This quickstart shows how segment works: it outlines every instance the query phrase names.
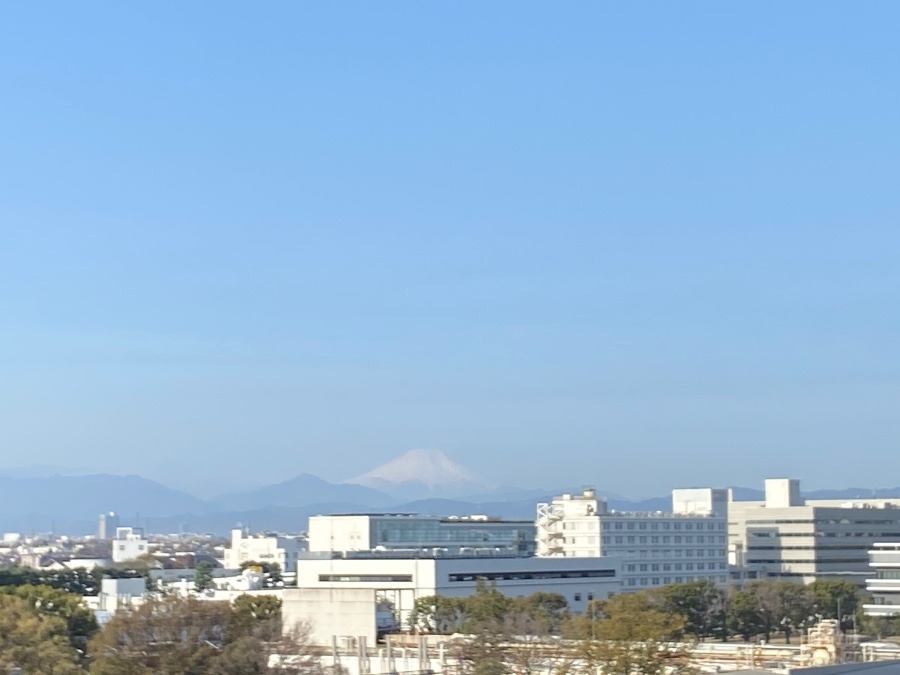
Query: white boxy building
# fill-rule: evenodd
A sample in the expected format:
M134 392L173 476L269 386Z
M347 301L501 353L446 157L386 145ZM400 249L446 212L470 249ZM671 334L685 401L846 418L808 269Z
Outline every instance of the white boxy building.
M891 617L900 616L900 543L876 543L873 548L868 552L872 574L866 581L866 591L871 597L871 602L864 605L864 612L870 616Z
M149 553L149 541L144 537L142 529L129 527L116 527L115 538L112 542L112 561L116 563L134 560Z
M223 567L230 570L238 569L242 564L251 561L267 563L277 563L283 572L292 573L296 571L296 561L307 549L306 541L296 536L266 535L250 535L240 528L236 528L231 531L231 546L223 550Z
M793 479L767 479L765 483L765 499L761 501L731 501L728 506L729 522L728 530L730 562L737 567L751 570L763 576L791 579L807 583L819 579L845 579L863 586L870 571L870 550L878 543L900 542L900 500L878 499L831 500L806 500L801 496L799 480Z
M565 494L548 503L539 504L537 510L537 555L544 557L575 558L597 556L614 556L622 559L622 575L623 591L637 590L703 579L722 585L728 581L727 548L727 490L699 489L673 490L673 509L672 513L654 512L617 512L608 509L606 501L598 497L594 490L588 489L579 495Z
M535 526L533 522L507 520L483 515L438 517L404 513L315 515L309 518L309 550L313 552L389 550L423 551L436 549L449 554L494 552L515 555L533 555L535 547Z
M583 612L592 599L603 599L621 590L621 560L612 557L558 558L492 556L463 557L441 556L415 558L376 552L342 557L325 557L300 559L297 564L297 586L303 591L367 591L375 604L389 604L392 608L398 625L404 625L416 598L434 595L464 597L474 594L478 580L482 580L509 597L528 596L537 591L562 594L566 599L572 612ZM359 593L351 594L356 603L359 599ZM294 593L293 589L285 589L286 594ZM376 616L374 606L370 616Z

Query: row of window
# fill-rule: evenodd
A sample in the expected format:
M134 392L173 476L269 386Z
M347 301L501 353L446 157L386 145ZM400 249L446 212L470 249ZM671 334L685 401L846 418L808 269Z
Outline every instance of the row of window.
M625 542L622 535L611 536L606 535L601 538L604 544L618 543L625 543L657 544L661 543L666 544L672 543L677 544L685 543L690 544L716 543L725 544L725 536L712 536L706 537L702 535L698 536L671 536L665 535L661 536L640 536L628 535L624 536Z
M875 539L900 537L900 532L862 532L858 531L850 532L829 532L817 531L813 532L809 531L801 532L785 532L769 530L758 531L752 530L748 530L748 536L756 538L779 538L792 537L821 538L825 537L830 538L868 538Z
M402 574L396 575L355 575L321 574L318 576L319 582L354 582L377 583L386 583L391 582L408 583L412 582L412 575L406 575Z
M680 522L656 521L652 519L648 521L641 521L637 523L633 521L612 521L612 527L616 530L671 530L704 530L712 531L725 529L725 523L722 521L698 522ZM603 521L607 523L610 521Z
M626 571L630 572L663 571L671 571L669 570L680 571L684 569L691 571L695 569L699 571L720 569L724 571L727 567L725 562L715 563L704 563L670 563L648 564L641 563L639 564L626 564Z
M648 551L644 550L640 550L640 557L656 557L669 558L696 557L700 558L705 557L721 557L726 555L725 549L664 549L657 552L660 554L656 555L657 551L651 551L652 555L648 556ZM628 550L623 553L631 556L638 555L637 551L633 550ZM609 551L610 554L621 555L624 551L618 550L616 551Z
M850 550L855 551L859 551L861 547L853 545L826 545L804 546L792 546L788 545L782 546L763 546L752 544L748 546L748 551L770 551L793 550L824 551Z
M673 583L683 583L686 581L690 581L696 577L670 576L663 577L652 577L630 578L626 580L626 586L630 587L645 586L651 586L665 585ZM715 578L718 582L723 583L727 581L727 575L720 575Z
M450 574L448 580L452 582L468 582L480 580L488 581L505 580L534 580L557 579L596 578L610 578L615 577L615 570L608 569L600 570L577 570L555 571L523 572L499 572L477 573L466 573Z
M748 558L748 564L780 564L785 563L793 565L796 564L833 564L837 563L848 564L868 563L868 558L839 558L817 559L790 559L786 560L782 558L768 559L770 558Z

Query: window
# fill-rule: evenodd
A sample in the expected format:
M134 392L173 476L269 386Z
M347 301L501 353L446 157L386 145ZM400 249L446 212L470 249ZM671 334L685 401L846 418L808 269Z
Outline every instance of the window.
M545 571L523 572L498 572L476 573L461 573L448 575L448 581L453 582L462 582L480 580L490 581L503 580L569 579L576 578L610 578L615 576L615 569L592 569L587 570Z
M351 575L329 574L320 574L318 578L319 582L373 582L377 583L388 582L412 582L412 575Z
M573 597L575 602L580 602L581 600L581 593L575 593Z

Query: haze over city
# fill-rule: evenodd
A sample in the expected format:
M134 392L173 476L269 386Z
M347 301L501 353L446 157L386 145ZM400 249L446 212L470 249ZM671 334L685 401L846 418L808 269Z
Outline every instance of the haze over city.
M437 449L493 485L553 488L589 483L632 497L660 496L676 486L759 486L766 476L797 476L809 487L893 488L898 446L900 237L898 6L858 3L850 14L832 3L546 5L519 3L322 5L137 7L10 4L0 22L0 80L4 89L0 149L0 467L56 472L137 474L206 497L310 473L335 482L355 477L413 448Z

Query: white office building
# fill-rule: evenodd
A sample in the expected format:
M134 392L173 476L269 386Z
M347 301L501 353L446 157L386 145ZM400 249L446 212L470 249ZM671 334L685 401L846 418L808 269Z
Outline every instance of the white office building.
M866 591L871 597L871 603L864 605L864 612L870 616L893 617L900 616L900 543L876 543L873 548L868 552L871 570L874 574L866 580Z
M533 555L535 548L535 524L529 521L513 521L481 515L450 517L420 516L416 514L374 514L359 514L320 515L309 518L309 551L314 552L343 552L381 550L397 550L459 554L498 553L526 556Z
M295 572L297 559L307 550L307 543L301 536L264 535L250 535L241 528L236 528L231 531L231 546L224 550L223 567L229 570L239 569L241 564L249 562L271 563L277 563L283 572L290 573Z
M115 533L115 538L112 542L112 559L114 563L131 561L149 553L149 542L144 536L142 528L124 527L117 527Z
M343 557L324 556L301 559L297 565L297 587L310 590L370 590L375 602L392 606L399 626L404 625L416 598L435 595L465 597L473 594L480 579L510 597L527 596L537 591L562 594L566 599L572 612L583 612L592 599L603 599L621 590L621 561L616 558L553 559L536 557L502 556L455 557L445 556L411 558L388 552L353 553Z
M673 491L673 512L630 513L608 510L606 501L598 497L594 490L590 489L579 495L565 494L548 503L539 504L537 510L537 555L544 557L575 558L609 556L622 558L622 590L637 590L703 579L725 584L728 579L726 542L726 525L727 491L711 489L690 489Z
M799 480L794 479L767 479L765 483L765 499L761 501L730 501L728 507L729 561L739 568L744 568L763 576L791 579L807 583L819 579L844 579L863 585L870 572L870 551L879 543L900 541L900 500L873 499L837 500L806 500L801 496Z

